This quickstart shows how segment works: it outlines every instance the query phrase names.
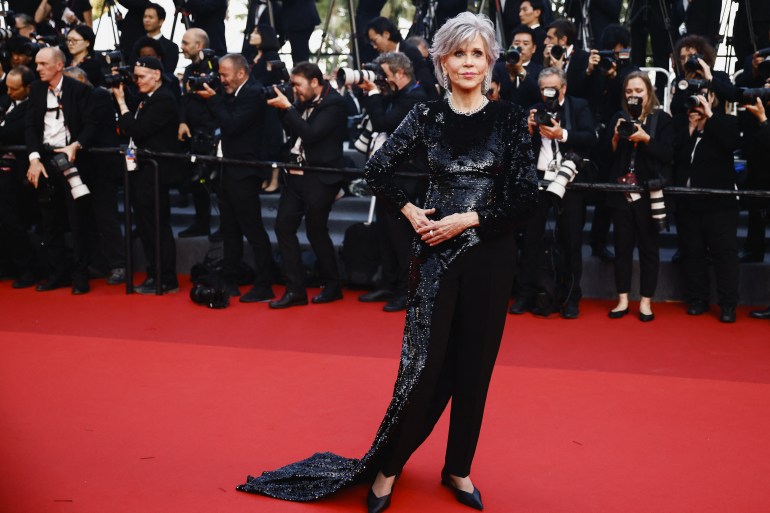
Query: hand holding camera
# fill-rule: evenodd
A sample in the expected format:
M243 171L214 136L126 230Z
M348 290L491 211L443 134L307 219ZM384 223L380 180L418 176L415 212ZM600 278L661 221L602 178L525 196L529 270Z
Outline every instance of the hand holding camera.
M754 104L746 104L745 109L755 116L759 123L764 123L768 120L762 98L757 97Z
M284 110L290 108L292 104L287 97L283 94L278 86L273 86L273 90L276 96L267 100L266 103L269 106L277 108Z

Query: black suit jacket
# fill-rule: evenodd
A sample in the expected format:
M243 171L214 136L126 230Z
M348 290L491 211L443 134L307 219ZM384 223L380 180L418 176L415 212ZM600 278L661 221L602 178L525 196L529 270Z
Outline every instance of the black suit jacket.
M690 135L688 117L687 113L674 115L674 184L683 187L688 186L688 179L690 187L732 190L735 185L735 178L733 153L739 144L740 130L737 118L716 111L713 116L705 123L702 140L698 144L691 162L696 137ZM737 202L734 196L687 196L680 197L678 201L685 204L693 210L710 211L737 208Z
M209 47L215 51L217 56L222 56L226 54L227 50L224 21L227 10L227 0L187 0L185 4L189 11L192 17L192 27L201 29L205 31L209 38Z
M179 122L179 114L178 107L173 95L166 87L162 86L148 98L144 100L144 104L136 113L129 111L119 117L118 124L121 130L132 138L138 149L162 152L177 152L179 147L177 137ZM172 161L160 161L160 174L162 182L171 183L177 179L176 167Z
M302 119L301 112L297 109L293 108L280 111L279 116L282 124L291 135L290 142L292 147L298 136L302 139L302 146L305 152L308 165L313 165L333 167L344 167L343 144L347 135L347 117L345 101L327 82L324 87L323 98L318 106L314 108L307 120ZM319 173L318 177L321 182L331 184L341 181L341 176L333 173Z
M520 80L518 86L512 81L503 60L498 60L495 64L495 75L501 78L500 98L520 106L525 109L541 101L540 91L537 82L538 76L543 67L542 65L531 61L524 67L527 73L525 80Z
M218 94L208 100L208 107L221 126L221 135L222 151L225 158L256 161L263 159L263 140L266 105L261 90L261 84L250 80L241 88L237 96ZM265 178L269 170L243 166L225 165L225 171L231 178L238 179L256 175Z
M162 63L164 67L164 71L169 72L173 74L175 72L179 59L179 47L175 43L164 36L161 36L158 40L163 50L164 55Z
M577 153L583 157L587 157L591 148L597 143L597 137L590 108L588 102L584 99L566 96L559 115L560 125L568 132L567 143L559 143L559 150L562 155L571 151ZM541 149L542 141L539 131L535 130L532 135L532 145L536 161ZM588 182L592 179L584 173L579 173L574 181ZM544 103L539 103L532 108L545 108Z
M118 0L119 4L127 9L123 17L123 20L118 23L118 27L120 30L120 47L129 62L136 56L131 55L134 49L134 45L139 38L146 35L143 24L143 17L146 7L150 4L150 0Z
M25 145L25 128L26 114L29 101L24 101L16 106L11 112L6 115L4 123L0 128L0 144L7 145ZM7 110L8 105L3 105L3 109Z
M96 125L94 117L91 88L71 78L63 76L61 96L62 112L65 122L70 134L70 142L78 141L84 148L91 145L95 137ZM44 118L47 109L48 83L37 80L31 84L26 117L25 139L28 152L42 152L43 148Z
M281 23L280 27L283 30L284 36L289 32L305 30L313 28L321 22L314 0L285 0L282 2Z
M586 71L588 67L589 53L579 48L577 42L573 47L574 51L570 57L566 73L567 75L568 95L588 99L590 98L594 80L593 75L586 75Z
M520 24L519 12L521 0L507 0L502 12L502 18L503 26L501 29L504 39L505 48L507 49L512 44L512 30ZM544 8L541 14L540 21L542 27L547 27L554 19L551 3L549 0L542 3ZM489 1L489 9L488 14L493 23L497 25L496 14L497 16L496 0ZM537 42L538 46L542 45L542 41Z

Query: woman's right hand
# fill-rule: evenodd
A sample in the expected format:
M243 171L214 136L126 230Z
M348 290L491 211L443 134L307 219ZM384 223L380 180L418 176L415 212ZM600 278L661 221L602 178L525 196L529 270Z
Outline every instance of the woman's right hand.
M400 209L402 213L409 221L416 233L421 228L429 225L432 221L426 217L435 213L435 208L427 209L422 209L409 202Z

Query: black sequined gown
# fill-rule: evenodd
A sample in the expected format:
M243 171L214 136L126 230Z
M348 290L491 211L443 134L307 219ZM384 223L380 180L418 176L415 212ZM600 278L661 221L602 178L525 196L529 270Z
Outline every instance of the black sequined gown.
M237 490L293 501L310 501L327 496L349 485L372 480L410 402L410 397L424 369L429 347L433 306L442 276L468 250L502 234L508 234L533 209L536 202L537 183L525 113L516 106L492 101L472 117L453 113L445 100L415 106L395 132L366 165L366 179L378 197L400 208L409 201L406 195L393 181L393 171L422 145L428 154L430 183L424 208L436 208L435 220L453 213L476 211L481 225L467 230L450 240L431 248L415 237L414 241L404 336L400 365L392 399L370 449L361 459L343 457L329 452L316 454L309 458L246 480Z

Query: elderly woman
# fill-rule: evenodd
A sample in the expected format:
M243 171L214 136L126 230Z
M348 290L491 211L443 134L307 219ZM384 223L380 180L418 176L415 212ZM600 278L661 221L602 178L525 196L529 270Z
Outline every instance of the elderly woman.
M531 212L536 202L536 177L525 113L517 107L488 100L485 96L498 50L491 22L485 16L463 13L448 21L436 34L431 52L438 79L450 93L446 100L416 105L398 128L366 165L367 181L378 196L400 210L413 227L415 234L401 362L392 400L370 450L359 460L325 453L249 480L237 489L292 500L310 500L326 496L347 485L375 479L366 501L369 513L383 512L389 505L394 481L411 455L428 436L451 398L452 402L448 444L441 479L463 504L482 510L481 496L469 476L478 438L490 379L503 331L508 296L513 278L514 226ZM394 182L394 170L420 148L427 150L430 181L424 209L415 206Z

